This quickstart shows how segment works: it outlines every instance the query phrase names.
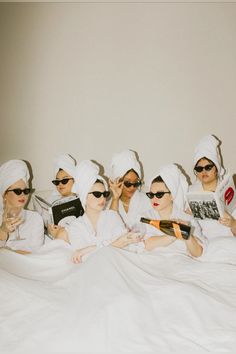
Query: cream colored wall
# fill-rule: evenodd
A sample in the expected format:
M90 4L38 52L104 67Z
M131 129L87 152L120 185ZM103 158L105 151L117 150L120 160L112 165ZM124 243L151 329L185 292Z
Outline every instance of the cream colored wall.
M16 157L30 161L34 172L34 186L39 189L49 189L52 175L52 162L54 155L60 152L68 152L78 159L91 158L101 163L107 169L112 153L129 147L137 151L144 165L147 177L155 172L163 163L178 162L190 175L194 146L202 136L211 133L222 139L222 150L225 164L232 172L236 172L235 158L236 54L236 3L207 3L128 3L69 3L28 3L24 4L0 4L0 36L1 50L0 73L0 92L1 140L0 163Z

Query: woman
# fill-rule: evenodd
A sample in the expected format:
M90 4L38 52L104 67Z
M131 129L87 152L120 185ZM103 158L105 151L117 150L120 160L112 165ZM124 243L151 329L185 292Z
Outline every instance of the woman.
M188 214L184 213L185 195L188 186L185 178L176 165L170 164L162 168L158 176L153 179L150 186L150 191L146 194L150 199L152 208L143 216L152 219L176 220L180 222L190 224L193 230L188 240L183 239L182 237L178 238L164 234L159 230L150 225L146 225L146 235L145 246L146 250L150 251L158 247L167 247L171 250L178 250L189 254L194 257L198 257L202 255L204 245L204 241L201 235L201 230L197 222Z
M149 203L148 199L144 193L140 189L142 185L141 174L141 168L140 164L137 159L134 152L130 150L125 150L121 152L113 155L111 164L110 183L110 188L112 192L112 198L110 208L115 211L118 211L122 219L128 228L131 229L138 223L138 216L143 212L149 208Z
M222 166L218 147L219 143L217 139L213 135L208 135L203 138L198 144L195 149L194 156L194 172L196 176L196 180L189 188L189 192L202 192L204 191L209 192L214 192L221 181L224 177L225 171ZM221 236L236 236L236 210L235 208L231 216L228 212L225 212L223 217L218 220L213 220L209 219L199 220L203 233L207 238L211 238Z
M65 199L65 201L69 201L69 199L73 199L77 197L73 189L74 185L74 181L76 168L76 161L68 154L61 154L56 157L54 161L54 171L55 179L51 181L55 185L55 190L52 194L50 199L50 203L53 203L60 199ZM58 227L52 224L50 228L48 228L48 225L51 221L46 213L44 220L45 226L47 229L47 235L54 237ZM76 218L72 215L60 220L59 224L62 226L66 226ZM83 210L82 206L79 202L76 207L80 210L77 210L77 215L83 215Z
M72 259L75 264L81 262L83 256L101 247L109 245L120 248L124 248L132 243L136 243L141 241L141 238L138 233L127 232L126 228L118 214L111 210L104 210L109 193L105 180L98 174L99 170L98 166L89 160L81 161L77 168L77 173L76 182L79 181L76 185L78 193L85 211L84 215L76 219L68 226L65 229L59 228L55 238L62 239L70 244L72 248L77 249Z
M0 247L6 247L18 252L27 253L36 251L44 244L44 232L43 221L41 217L37 212L24 209L28 201L29 194L31 190L28 185L29 173L26 163L21 160L10 160L2 165L0 168Z
M67 197L75 195L74 191L73 190L76 161L68 154L62 154L58 156L57 156L54 161L54 174L55 178L52 182L56 188L51 197L51 202L52 202L60 198Z

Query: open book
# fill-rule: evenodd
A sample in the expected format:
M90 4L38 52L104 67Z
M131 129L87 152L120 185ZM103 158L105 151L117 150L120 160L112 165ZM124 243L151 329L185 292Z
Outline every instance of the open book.
M84 211L79 198L77 196L73 196L61 198L51 203L44 199L40 196L34 195L33 203L35 210L39 212L43 218L46 228L48 224L52 224L64 226L71 220L76 217L83 215Z
M193 215L197 219L213 219L217 220L221 217L223 217L225 211L231 213L236 206L236 196L235 185L232 176L226 175L220 183L217 188L215 192L187 192L187 199L188 203Z

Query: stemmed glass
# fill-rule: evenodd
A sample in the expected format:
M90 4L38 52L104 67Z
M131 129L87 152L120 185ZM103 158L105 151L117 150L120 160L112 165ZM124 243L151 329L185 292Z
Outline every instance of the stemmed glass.
M12 207L14 208L10 208L7 212L7 218L11 220L11 219L13 220L17 217L19 217L21 220L21 224L16 226L14 231L15 235L15 237L13 240L12 238L8 241L18 241L25 240L25 238L23 238L20 236L19 227L24 221L24 212L22 208Z

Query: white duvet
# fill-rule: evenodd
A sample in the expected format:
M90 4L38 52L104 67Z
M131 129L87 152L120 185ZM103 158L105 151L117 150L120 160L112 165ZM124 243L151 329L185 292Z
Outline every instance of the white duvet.
M0 353L29 351L52 352L106 352L113 353L124 352L177 353L232 352L236 352L236 237L217 238L209 244L208 250L204 256L198 259L194 259L181 253L172 253L165 247L152 253L138 254L109 247L105 247L94 253L83 264L75 265L70 262L71 250L64 247L62 242L50 242L39 254L24 256L5 250L0 250Z

